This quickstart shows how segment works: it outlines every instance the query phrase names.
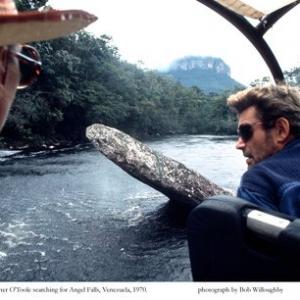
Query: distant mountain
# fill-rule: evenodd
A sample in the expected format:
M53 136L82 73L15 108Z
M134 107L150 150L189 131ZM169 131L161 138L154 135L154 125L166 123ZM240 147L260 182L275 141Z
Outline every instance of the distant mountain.
M192 87L190 86L195 86L207 93L210 92L221 92L225 90L230 90L236 87L243 87L243 85L230 77L230 67L220 58L210 57L192 56L188 56L177 60L172 63L167 71L162 73L168 76L175 79L185 86Z

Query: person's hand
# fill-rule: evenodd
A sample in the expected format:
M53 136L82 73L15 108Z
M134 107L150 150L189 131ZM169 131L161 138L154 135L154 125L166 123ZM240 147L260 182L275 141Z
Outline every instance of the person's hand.
M0 130L1 130L7 118L9 110L15 98L16 90L20 80L20 73L18 59L9 51L8 47L0 47Z

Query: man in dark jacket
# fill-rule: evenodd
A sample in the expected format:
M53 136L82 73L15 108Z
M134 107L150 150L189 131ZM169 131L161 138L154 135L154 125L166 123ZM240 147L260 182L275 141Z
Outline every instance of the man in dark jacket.
M266 87L258 87L241 91L229 97L228 104L238 115L238 139L236 148L242 151L248 165L248 170L243 176L237 192L237 196L265 208L277 211L293 216L300 217L300 94L299 89L285 85L279 85L275 86L271 85Z
M299 257L299 249L297 241L299 241L298 226L291 226L281 237L282 244L277 248L274 244L270 247L282 254L282 258L267 255L270 245L264 249L265 242L256 248L256 243L252 241L246 233L244 219L244 209L248 203L251 208L261 207L263 211L269 211L276 215L287 214L289 219L300 216L300 89L284 85L270 86L264 87L257 87L238 92L228 98L228 104L238 115L238 139L236 148L243 151L248 168L242 177L237 193L238 197L247 201L242 201L236 198L225 198L221 196L211 202L206 201L198 206L190 213L187 225L188 240L191 265L194 280L250 280L299 279L299 269L294 259ZM272 238L277 237L290 223L284 219L275 222L273 218L268 218L268 227L258 227L265 233L266 228L272 228Z

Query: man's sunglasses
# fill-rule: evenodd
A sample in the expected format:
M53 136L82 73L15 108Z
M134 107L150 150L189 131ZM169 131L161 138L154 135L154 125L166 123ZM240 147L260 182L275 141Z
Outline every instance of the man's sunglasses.
M261 121L257 121L259 122L249 123L240 124L237 130L237 133L240 138L245 142L248 142L252 137L254 133L254 127L259 124L263 124L262 123Z
M17 88L21 89L25 88L34 82L40 74L41 72L41 68L42 64L40 56L38 52L34 47L27 45L23 45L20 51L16 51L13 49L9 49L9 52L18 58L21 77L19 84Z

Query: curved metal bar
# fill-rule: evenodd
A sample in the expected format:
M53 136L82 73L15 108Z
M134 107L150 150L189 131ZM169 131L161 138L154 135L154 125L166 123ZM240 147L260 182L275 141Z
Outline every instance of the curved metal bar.
M256 27L256 29L260 34L262 37L266 32L266 31L272 27L280 18L293 8L300 3L300 0L297 0L281 8L280 8L273 12L265 16L261 21Z
M218 13L232 24L247 37L247 38L254 46L260 54L266 63L270 70L275 82L283 82L284 78L283 73L279 64L276 58L271 49L265 40L264 41L263 35L275 22L289 10L299 3L299 0L295 1L292 6L287 10L280 13L272 15L271 13L268 22L270 22L266 30L255 27L243 17L213 0L196 0ZM264 23L264 20L260 21ZM260 26L263 27L263 25Z

